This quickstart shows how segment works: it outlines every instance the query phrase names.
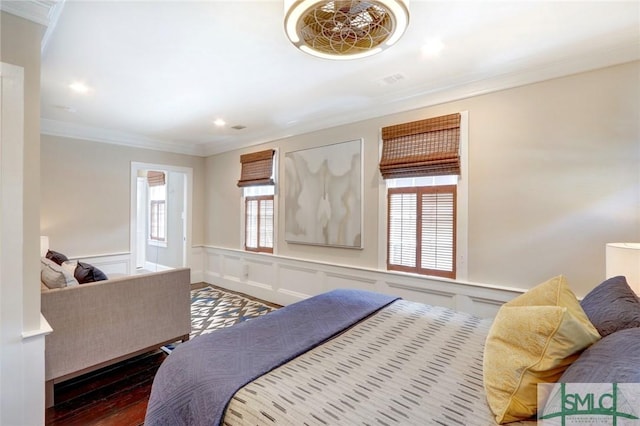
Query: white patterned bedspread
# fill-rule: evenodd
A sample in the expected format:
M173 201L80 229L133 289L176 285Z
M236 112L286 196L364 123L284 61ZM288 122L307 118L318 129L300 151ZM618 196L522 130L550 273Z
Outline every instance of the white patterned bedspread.
M230 402L225 413L224 425L242 425L447 425L482 426L496 425L485 398L482 375L482 360L484 344L491 322L445 308L398 300L340 335L250 383L238 391Z

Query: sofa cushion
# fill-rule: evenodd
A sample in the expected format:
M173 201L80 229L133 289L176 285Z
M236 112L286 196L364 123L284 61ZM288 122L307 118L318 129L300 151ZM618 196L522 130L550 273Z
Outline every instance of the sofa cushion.
M100 270L94 266L83 262L78 261L75 270L74 275L80 284L82 284L104 280L108 279L106 275Z
M630 328L640 327L640 299L629 286L624 276L617 276L608 279L601 283L587 294L581 302L581 306L602 337L604 337L617 331Z
M43 257L41 260L41 281L49 288L61 288L78 285L78 282L73 275L52 260Z
M51 260L55 262L56 264L60 265L64 262L68 260L67 256L61 253L55 251L49 250L48 249L46 256L46 258Z

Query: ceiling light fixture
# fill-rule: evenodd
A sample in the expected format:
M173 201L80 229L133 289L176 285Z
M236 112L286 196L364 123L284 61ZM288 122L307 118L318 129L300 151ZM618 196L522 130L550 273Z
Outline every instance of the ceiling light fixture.
M326 59L355 59L373 55L389 47L397 42L405 31L409 21L408 0L377 0L373 1L355 0L336 1L318 0L285 0L285 32L290 41L301 50L309 54Z
M213 121L214 124L219 127L225 126L226 122L223 119L219 118Z

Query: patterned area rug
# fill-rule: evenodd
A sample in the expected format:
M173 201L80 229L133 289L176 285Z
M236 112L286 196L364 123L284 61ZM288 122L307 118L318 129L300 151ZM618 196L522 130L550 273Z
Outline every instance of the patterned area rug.
M191 319L192 327L190 335L191 339L199 335L209 333L217 329L231 326L237 323L249 320L263 315L278 308L270 306L218 288L208 286L203 288L191 291ZM170 353L178 343L174 344L167 345L160 348L165 352Z
M213 287L206 287L191 292L191 312L192 330L189 336L192 338L201 334L209 333L217 329L231 326L237 323L252 319L278 309L233 293L223 291Z

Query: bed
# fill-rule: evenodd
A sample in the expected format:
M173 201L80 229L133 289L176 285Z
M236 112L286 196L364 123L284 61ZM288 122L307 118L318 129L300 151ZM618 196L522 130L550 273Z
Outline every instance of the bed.
M535 410L518 418L498 415L495 402L495 384L485 377L492 368L509 368L509 357L499 355L494 366L487 362L491 350L502 338L496 319L483 319L445 308L417 303L381 294L341 288L288 306L256 319L198 337L177 347L160 368L154 381L145 419L145 425L349 425L353 424L410 425L491 425L508 422L520 425L534 425ZM621 328L632 329L631 347L619 362L627 368L625 378L640 381L640 300L632 293L626 294L631 312L623 327L611 325L608 317L610 329L602 332L587 320L589 343L560 361L564 368L551 367L559 375L571 373L573 381L620 380L608 371L594 378L592 368L579 365L578 359L600 344L602 333L613 334ZM534 305L541 303L566 303L567 282L561 277L544 284L544 299L551 293L555 301L540 301L540 292L533 291ZM612 308L599 294L592 303ZM498 373L501 387L509 386L503 383L503 371ZM516 298L511 309L525 302ZM614 308L618 323L622 315ZM586 317L589 310L579 310ZM561 306L560 313L569 311Z

